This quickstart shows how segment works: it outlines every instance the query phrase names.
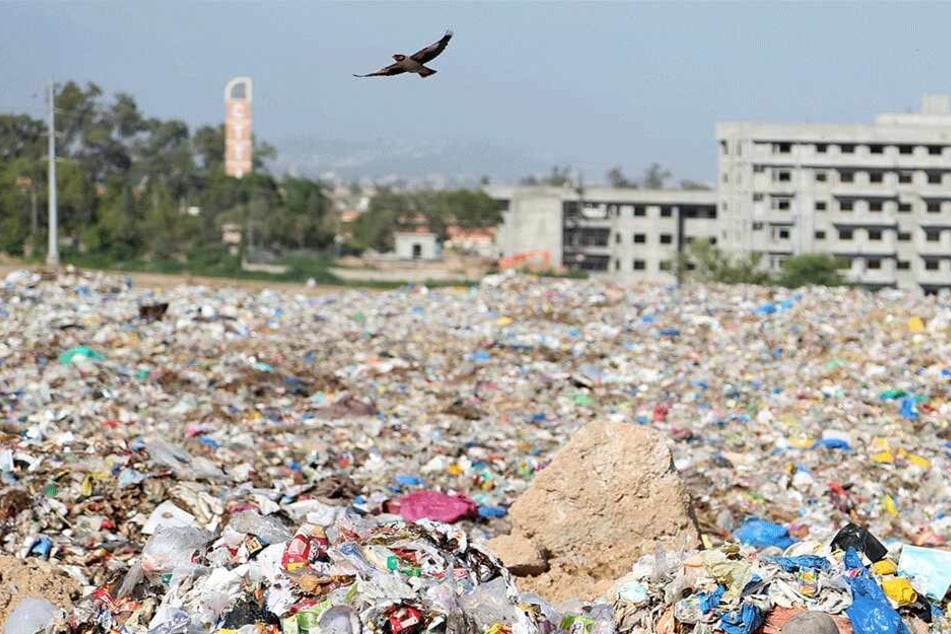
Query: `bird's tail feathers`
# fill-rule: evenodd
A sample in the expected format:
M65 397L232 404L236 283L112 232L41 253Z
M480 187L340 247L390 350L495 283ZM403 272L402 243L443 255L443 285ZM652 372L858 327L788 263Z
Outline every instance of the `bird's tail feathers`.
M422 68L419 72L420 77L425 78L437 73L437 71L426 67L422 67Z

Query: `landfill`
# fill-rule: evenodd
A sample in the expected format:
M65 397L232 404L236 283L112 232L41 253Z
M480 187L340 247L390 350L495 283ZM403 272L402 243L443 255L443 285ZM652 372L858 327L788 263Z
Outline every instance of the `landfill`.
M316 294L201 287L139 288L129 278L66 269L57 274L23 270L7 275L0 290L0 539L3 561L14 559L48 577L32 585L0 561L0 622L7 634L118 632L124 634L374 632L416 634L427 631L601 634L635 632L755 632L891 634L949 632L951 505L951 306L946 297L848 288L771 289L747 286L669 286L500 275L468 288L405 287L391 292L348 290ZM577 432L596 420L645 427L664 435L693 506L703 547L658 548L624 564L627 573L596 599L554 601L525 590L485 543L511 530L507 511ZM564 481L565 499L581 486Z

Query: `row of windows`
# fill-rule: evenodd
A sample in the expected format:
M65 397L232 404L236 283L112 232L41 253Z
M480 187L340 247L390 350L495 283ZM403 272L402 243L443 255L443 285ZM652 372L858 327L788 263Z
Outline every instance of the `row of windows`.
M647 217L648 205L639 205L616 203L607 203L585 202L583 206L577 201L567 201L563 203L563 212L570 217L585 216L593 218L621 217L628 215L635 217ZM687 218L708 219L716 219L716 207L712 205L700 205L693 204L679 206L683 217ZM673 205L660 205L658 214L663 218L670 218L674 217L677 206Z
M851 212L855 210L857 203L864 202L867 210L873 213L884 212L886 201L879 199L864 200L860 199L846 199L838 201L837 209L841 212ZM774 196L770 198L770 209L778 211L789 211L792 206L792 198ZM927 200L925 204L925 212L930 213L942 213L942 200ZM912 203L906 202L898 202L896 208L899 213L910 213L914 210ZM828 211L828 201L815 201L814 206L814 211ZM752 196L755 203L764 200L764 194L756 193Z
M637 271L647 271L647 261L642 259L634 259L632 263L632 270ZM670 260L663 260L658 262L658 271L663 272L668 272L672 270L672 264ZM620 260L615 260L615 270L620 270L621 265ZM688 268L694 268L688 265Z
M848 269L852 267L852 262L864 263L866 270L880 270L884 267L882 265L885 259L881 258L873 258L853 257L851 258L839 258L841 269ZM940 270L940 260L932 258L922 258L924 269L930 271L935 271ZM898 259L895 262L895 268L900 271L906 271L911 269L911 261Z
M928 184L943 184L944 176L950 173L934 170L904 170L898 171L876 170L840 169L838 170L813 170L814 180L818 182L828 182L830 174L837 175L839 183L854 183L857 176L867 175L869 184L882 184L889 174L894 175L899 184L912 184L916 173L924 174ZM793 173L792 169L774 169L770 171L772 182L792 182ZM765 171L766 167L762 165L757 165L753 168L755 173L761 173ZM728 180L724 173L724 183Z
M886 233L892 231L891 229L879 229L871 228L865 230L869 241L884 241ZM943 229L922 229L922 234L926 242L940 242ZM772 233L773 239L782 240L789 239L791 234L789 228L773 228ZM853 240L855 233L855 229L849 228L838 229L838 239L845 241ZM912 232L897 230L896 239L900 242L910 242L912 238ZM814 234L815 240L824 240L828 237L826 230L815 230ZM754 231L764 230L764 224L760 222L755 222L752 227Z
M662 233L657 237L659 238L658 242L662 245L669 245L673 243L673 235L669 233ZM633 233L633 244L647 244L647 234L643 233ZM615 244L621 244L622 240L622 233L615 233Z
M928 155L937 156L942 155L946 146L941 145L887 144L820 143L797 144L790 142L778 142L770 144L773 154L790 154L795 144L804 147L812 146L817 154L825 154L836 148L840 154L853 154L866 150L873 155L882 155L889 151L896 152L901 155L913 155L917 147L924 148Z

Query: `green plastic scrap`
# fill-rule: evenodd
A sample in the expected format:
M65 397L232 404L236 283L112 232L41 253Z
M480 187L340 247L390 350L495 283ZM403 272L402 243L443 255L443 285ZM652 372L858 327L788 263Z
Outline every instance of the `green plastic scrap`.
M105 361L105 356L85 346L77 346L63 353L58 357L61 364L68 365L77 357L82 357L97 361Z

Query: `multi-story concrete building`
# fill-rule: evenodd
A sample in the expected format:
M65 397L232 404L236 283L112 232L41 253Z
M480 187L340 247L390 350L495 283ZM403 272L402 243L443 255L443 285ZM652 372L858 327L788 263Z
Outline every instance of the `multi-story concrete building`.
M718 200L719 222L715 232L724 251L735 253L761 252L767 256L767 265L776 270L786 258L799 253L826 253L840 257L849 278L870 287L913 287L918 285L927 292L951 287L951 112L948 96L926 94L920 114L882 114L871 125L722 123L715 128L719 145Z
M553 266L563 266L627 278L674 281L672 270L679 251L694 238L706 238L715 244L719 239L715 191L647 190L594 187L579 190L569 187L506 187L488 186L485 191L499 203L504 220L495 239L500 256L509 257L532 251L548 251Z

